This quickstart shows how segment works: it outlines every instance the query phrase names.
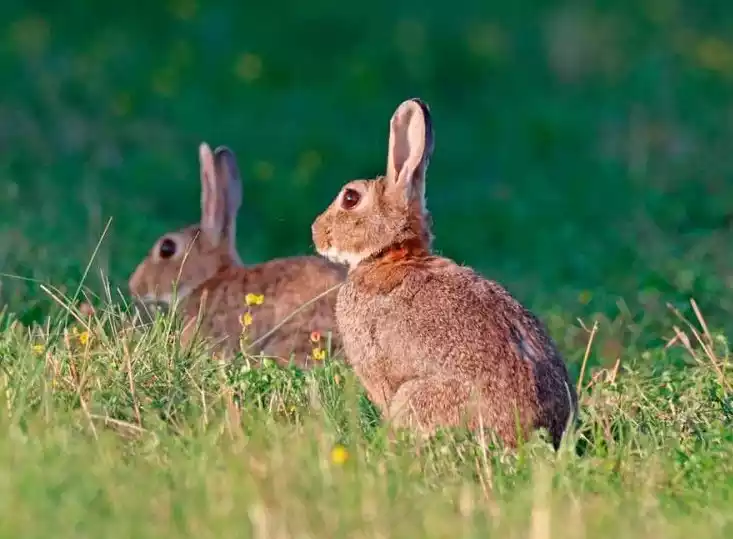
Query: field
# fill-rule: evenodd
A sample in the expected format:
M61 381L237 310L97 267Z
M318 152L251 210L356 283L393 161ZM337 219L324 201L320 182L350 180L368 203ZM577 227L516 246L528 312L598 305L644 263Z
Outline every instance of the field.
M0 7L0 305L0 463L0 529L6 537L493 537L667 537L733 537L733 378L728 337L733 329L733 105L733 9L723 0L625 0L594 2L377 1L347 5L324 0L246 6L239 2L186 0L108 5L80 0L59 3L6 0ZM197 145L202 141L234 149L244 178L244 201L238 226L238 249L247 263L313 251L309 225L347 180L383 172L389 116L400 101L417 95L431 104L437 141L426 187L438 251L501 282L546 322L581 390L581 423L557 454L537 437L510 454L495 447L488 436L448 431L428 443L407 437L392 442L355 377L334 357L313 371L248 367L247 358L221 365L202 347L184 351L176 342L177 320L162 317L147 331L130 331L126 279L160 233L197 221L199 208ZM89 319L77 311L81 301L93 302L97 313Z

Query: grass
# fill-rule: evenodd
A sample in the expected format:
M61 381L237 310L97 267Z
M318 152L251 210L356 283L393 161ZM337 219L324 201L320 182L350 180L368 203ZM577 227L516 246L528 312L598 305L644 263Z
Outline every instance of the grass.
M514 453L503 452L488 433L444 432L434 440L421 441L406 435L391 441L351 372L336 359L307 372L268 365L253 370L244 356L227 364L215 361L201 346L179 349L174 320L160 318L148 329L131 331L119 310L109 310L65 328L59 325L31 331L14 321L0 339L3 361L0 453L6 463L0 525L7 536L46 536L167 537L171 536L324 537L548 537L572 535L579 537L687 537L691 532L706 537L728 537L733 528L729 502L733 489L733 409L728 344L722 336L699 334L707 353L694 346L654 351L632 364L596 371L583 385L581 423L557 453L537 435ZM694 340L693 325L683 335Z
M0 6L0 216L0 304L4 309L0 327L0 453L4 459L0 528L6 536L54 536L475 537L728 537L733 532L730 336L733 308L731 277L732 130L729 97L733 71L733 14L723 1L528 2L375 2L345 6L324 0L245 7L234 1L172 0L143 6L74 0L62 3L7 1ZM385 160L388 117L400 101L415 94L430 102L437 142L427 184L438 250L501 281L546 321L583 389L581 426L556 456L539 438L508 455L483 438L450 431L431 443L387 440L380 420L351 374L333 357L313 371L248 369L246 358L221 366L201 348L182 350L175 345L175 320L160 319L148 330L129 331L124 281L158 235L198 219L197 143L231 146L238 155L245 191L237 242L246 263L312 251L308 226L346 180L379 173ZM68 315L83 297L91 297L98 314L89 320Z

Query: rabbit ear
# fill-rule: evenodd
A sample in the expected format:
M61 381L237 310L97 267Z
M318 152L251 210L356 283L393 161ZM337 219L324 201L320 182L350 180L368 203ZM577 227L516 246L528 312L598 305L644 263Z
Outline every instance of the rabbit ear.
M226 209L226 221L224 224L224 232L229 243L232 255L236 257L236 219L242 200L242 185L235 155L227 146L218 146L214 153L214 158L216 174L224 188Z
M391 118L388 153L387 176L399 190L403 192L407 201L418 201L423 209L425 205L425 175L433 149L434 143L431 118L429 108L426 103L416 97L402 103L396 110Z
M213 245L217 246L223 238L227 221L226 216L226 192L217 173L214 155L208 144L202 143L199 148L200 172L202 189L201 200L201 226L202 232Z

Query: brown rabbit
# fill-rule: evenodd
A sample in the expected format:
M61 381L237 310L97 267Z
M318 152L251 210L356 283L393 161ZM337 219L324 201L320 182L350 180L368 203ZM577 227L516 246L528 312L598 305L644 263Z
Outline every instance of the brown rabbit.
M235 245L236 218L241 202L241 184L234 154L227 147L218 147L214 153L206 143L199 146L202 190L200 223L165 235L158 239L147 256L138 266L130 278L129 287L133 296L145 303L159 303L170 305L174 292L186 325L181 339L187 343L196 331L213 340L217 349L230 353L239 349L243 326L243 315L251 308L251 320L244 320L251 353L263 352L286 363L293 353L296 364L303 366L318 343L312 343L311 332L318 332L323 340L332 331L332 346L334 350L340 346L334 316L336 289L345 277L346 270L319 257L309 256L277 259L249 267L242 266ZM248 307L245 302L248 294L265 297L261 305ZM195 323L200 314L200 327Z
M420 99L402 102L391 119L386 175L370 180L356 180L345 185L330 207L313 222L312 233L319 254L349 265L349 273L337 296L336 317L347 357L374 402L395 426L413 426L430 435L436 427L466 425L473 430L484 426L495 431L511 448L535 428L547 428L557 449L565 428L576 409L577 398L563 361L542 323L496 282L489 281L471 269L431 253L431 220L425 204L425 175L434 145L429 108Z

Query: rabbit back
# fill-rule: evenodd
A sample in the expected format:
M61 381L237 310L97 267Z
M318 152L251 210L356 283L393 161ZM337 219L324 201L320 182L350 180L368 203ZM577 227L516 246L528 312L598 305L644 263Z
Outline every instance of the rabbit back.
M276 259L250 267L231 265L225 267L191 293L185 303L184 312L190 337L194 329L190 322L197 320L199 332L217 345L231 352L240 349L242 335L246 335L245 348L251 354L263 354L286 364L293 354L296 364L303 366L310 362L313 349L320 345L311 341L311 334L317 332L325 340L330 332L333 352L340 349L341 341L337 331L334 312L338 286L346 275L343 269L319 257L304 256ZM265 299L261 305L248 306L246 300L247 294L261 295ZM243 315L248 312L252 315L250 325L243 325Z

